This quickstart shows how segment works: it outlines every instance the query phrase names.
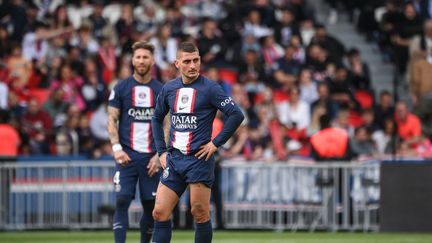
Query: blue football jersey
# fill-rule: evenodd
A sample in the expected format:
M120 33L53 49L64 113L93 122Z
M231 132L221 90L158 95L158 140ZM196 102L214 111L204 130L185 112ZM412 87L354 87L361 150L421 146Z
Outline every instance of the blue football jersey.
M154 113L157 95L158 95L163 85L161 82L153 79L148 83L142 84L138 82L132 76L124 80L118 82L111 92L108 105L120 109L119 126L119 135L120 143L129 156L135 157L141 153L155 153L156 151L151 128L151 120Z
M226 134L222 132L212 142L217 146L222 145L235 130L243 118L241 111L231 98L225 94L220 85L200 75L195 81L189 84L184 84L180 77L173 80L164 85L158 97L154 117L154 122L161 122L167 113L170 112L170 142L169 146L177 149L184 154L190 154L198 151L199 147L207 143L211 140L212 127L215 116L218 109L228 116L232 115L239 118L232 130L228 129ZM163 138L155 137L159 153L166 150Z

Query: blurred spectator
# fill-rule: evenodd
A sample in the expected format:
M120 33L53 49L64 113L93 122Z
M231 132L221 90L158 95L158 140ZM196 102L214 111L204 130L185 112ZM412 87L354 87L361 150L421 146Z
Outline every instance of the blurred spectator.
M354 135L354 131L355 129L353 125L351 124L350 123L349 116L350 118L350 110L346 108L341 108L338 112L337 116L335 120L334 127L342 129L346 131L350 138L351 137Z
M177 40L170 35L172 35L171 28L171 24L167 23L163 23L159 28L155 36L150 39L150 42L155 46L154 57L156 65L160 68L162 72L168 71L170 64L174 63L176 58L177 46Z
M345 54L345 46L338 40L334 37L328 34L326 30L324 25L317 24L315 27L315 31L314 35L311 40L310 44L315 44L319 45L324 49L326 50L328 54L329 60L338 64L342 62L342 59Z
M311 70L307 68L302 68L299 74L299 85L301 96L300 94L300 99L304 101L310 105L314 102L319 98L318 94L317 85L315 81L312 78Z
M108 84L113 80L117 66L117 62L115 52L115 47L110 40L107 37L103 36L104 37L100 37L100 47L98 51L98 58L101 70L102 77L104 84Z
M407 63L409 59L409 47L411 43L412 38L416 35L421 34L422 30L422 21L420 17L416 12L414 7L412 3L405 3L403 10L403 14L401 19L395 27L395 33L391 37L391 42L393 45L393 49L395 57L396 65L400 74L404 74L406 70Z
M24 37L22 44L22 52L24 58L30 61L36 60L37 61L43 61L46 57L48 49L48 40L54 37L70 32L73 29L69 28L63 28L51 29L44 23L40 22L36 24L33 32L27 32Z
M315 33L314 24L312 20L310 19L305 19L300 22L300 28L299 30L301 39L304 46L309 46L313 37Z
M0 109L0 139L1 143L0 150L0 158L1 160L8 159L15 159L18 154L18 149L21 142L20 137L17 130L12 126L9 123L9 114L8 110Z
M64 64L60 69L58 80L56 80L51 83L50 90L63 89L65 93L64 100L69 103L73 103L77 104L80 109L84 110L86 105L80 93L80 89L84 82L82 78L78 75L73 72L69 64Z
M81 94L85 103L86 111L93 111L102 103L105 96L106 91L104 83L102 80L101 74L98 70L96 62L94 58L89 57L84 60L85 68L83 76L85 78L85 82L81 88Z
M76 130L78 135L79 145L79 154L85 155L90 158L93 156L93 150L95 146L94 141L89 124L89 119L86 114L82 114L79 119L79 122L77 130Z
M377 152L381 155L387 154L391 154L392 152L392 147L395 143L394 144L392 137L393 139L395 128L395 122L391 118L389 119L385 119L383 123L384 124L384 128L376 131L372 134L372 139L374 140L377 150Z
M80 116L79 114L68 115L64 124L64 125L59 128L56 134L56 138L55 139L57 155L69 155L78 156L80 147L79 148L80 143L78 131Z
M270 35L271 31L268 27L264 26L261 21L261 15L259 11L255 9L251 9L253 10L250 10L244 22L244 33L249 32L253 33L253 36L258 39L265 36Z
M99 44L96 40L92 35L91 31L90 26L86 25L82 25L79 29L77 35L76 35L71 39L69 44L78 48L80 52L81 56L95 55L98 52L99 48Z
M245 53L242 60L238 65L239 74L240 80L241 81L247 76L252 77L262 82L265 82L266 78L265 70L264 69L264 65L258 53L258 52L253 49L248 49Z
M283 56L284 52L283 48L277 43L275 41L273 35L269 35L261 38L260 42L262 47L261 49L262 55L267 73L269 73L275 62L277 60Z
M95 0L93 6L93 11L92 13L87 20L84 20L83 25L87 25L91 26L92 34L97 40L101 40L102 38L106 38L108 39L110 43L116 43L117 41L117 34L115 31L114 27L109 20L103 16L104 4L103 0Z
M206 74L206 75L210 80L214 81L219 84L228 96L231 96L232 92L232 86L226 81L221 79L219 74L219 70L215 67L211 67L207 69Z
M273 66L274 73L273 76L282 89L285 91L289 90L294 84L297 76L300 70L300 63L294 59L295 48L291 45L285 46L285 52L284 56L277 60Z
M327 56L327 51L318 45L314 44L313 44L308 47L305 65L309 68L311 69L313 79L319 81L324 81L327 76L327 65L329 64Z
M415 36L412 40L409 49L410 47L410 56L413 60L414 61L418 59L423 59L427 58L428 62L432 62L432 20L430 19L424 22L422 34L418 35Z
M53 90L44 106L43 105L44 110L48 113L53 121L57 120L57 116L60 114L65 112L68 107L68 103L66 102L65 101L64 97L65 93L63 89L57 89Z
M364 109L361 114L362 124L362 126L366 127L370 133L372 133L378 130L382 128L376 123L376 120L374 116L374 112L373 109Z
M352 153L358 157L362 157L367 156L371 157L375 155L376 153L376 148L371 137L370 131L365 126L361 126L355 129L354 137L350 140L350 144Z
M12 47L12 43L11 38L7 29L7 26L4 24L0 24L0 58L4 58L10 55L10 54Z
M293 86L289 91L289 100L276 105L279 120L281 123L289 127L289 128L304 129L308 127L310 123L310 108L308 104L300 99L300 90L297 86Z
M5 83L0 80L0 109L6 109L8 106L8 93L9 91L8 87Z
M395 112L395 118L398 130L398 134L404 143L409 146L415 146L420 140L422 134L420 121L418 117L410 112L406 103L400 100L396 105Z
M327 110L325 105L321 104L317 104L313 110L312 113L311 117L311 121L307 129L306 133L308 137L310 137L316 133L321 129L320 124L320 117L324 115L326 115L328 116Z
M12 84L11 84L14 88L19 90L24 89L27 85L33 69L32 64L29 60L23 58L22 54L22 50L20 45L15 44L10 47L12 48L11 52L11 56L7 59L6 64L9 71L9 75L13 78Z
M338 106L330 97L330 93L329 88L326 82L319 82L317 86L318 99L311 104L311 110L313 114L318 106L324 106L326 109L326 113L329 115L330 119L334 119L336 116L338 112Z
M294 60L295 60L302 64L305 63L306 55L305 50L301 42L301 40L299 36L297 35L293 35L295 36L292 36L290 43L294 48Z
M52 126L53 124L50 115L45 111L41 109L40 105L36 99L30 99L28 103L28 107L27 112L23 115L22 120L22 129L29 137L28 144L29 142L31 153L34 154L46 154L50 153L49 147L50 141L50 137L52 134Z
M380 93L379 100L379 101L374 108L374 113L375 123L382 129L386 128L385 127L385 123L384 121L388 119L392 119L394 116L394 112L393 99L389 91L385 90L384 90Z
M347 54L350 72L352 85L353 86L355 90L361 90L372 91L370 76L370 72L367 63L363 62L360 55L360 51L355 48L353 48L349 50Z
M97 141L96 143L98 144L103 141L108 141L109 139L107 127L107 122L108 116L107 111L106 102L105 102L100 105L92 115L90 119L90 125L89 123L91 134L95 137Z
M352 83L348 74L348 70L343 66L337 66L336 73L334 78L329 80L331 81L329 83L331 98L341 106L347 106L356 109L357 111L361 111L360 105L354 96L353 91L351 84Z
M220 36L221 34L218 28L216 21L211 19L207 19L203 21L201 28L200 35L197 39L198 47L201 57L203 65L222 66L225 64L224 58L225 58L226 47L226 43L224 41Z
M280 19L274 28L274 35L277 42L283 46L285 46L291 43L291 38L295 35L299 36L299 30L296 22L295 21L295 17L292 11L293 10L288 7L281 9L281 15Z

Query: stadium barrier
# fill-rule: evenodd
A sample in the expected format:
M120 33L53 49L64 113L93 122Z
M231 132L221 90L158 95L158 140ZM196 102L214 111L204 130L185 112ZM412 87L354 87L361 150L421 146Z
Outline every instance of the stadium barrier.
M229 162L223 164L223 181L224 219L226 228L245 229L304 230L328 230L332 231L343 230L378 231L379 187L380 164L376 162L360 163L316 163L312 164L274 163L243 163Z
M358 230L373 231L378 230L379 188L379 163L343 163L309 164L242 162L225 161L223 165L222 174L223 215L226 228L231 229L316 230ZM112 161L89 161L77 162L58 161L54 162L24 162L0 164L0 230L51 229L59 228L76 229L110 228L115 198L112 177L114 173L114 165ZM130 227L138 228L141 211L139 197L135 198L129 210ZM187 210L187 193L180 201L180 224L184 226Z

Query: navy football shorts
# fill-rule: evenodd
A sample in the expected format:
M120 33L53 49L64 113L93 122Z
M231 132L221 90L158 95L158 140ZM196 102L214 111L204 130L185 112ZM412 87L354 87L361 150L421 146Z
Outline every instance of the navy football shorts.
M190 183L202 183L211 189L214 181L214 169L215 163L213 155L208 161L205 161L205 158L199 159L193 155L186 155L182 154L178 149L174 149L167 154L167 168L163 172L160 178L161 183L174 191L180 197Z
M136 188L137 182L138 182L140 194L141 198L145 200L155 200L156 192L160 177L162 172L160 171L151 177L149 177L148 172L147 166L149 161L153 155L142 157L139 159L134 159L130 161L128 165L122 166L116 163L116 168L113 180L115 192L117 197L122 196L130 197L135 198Z

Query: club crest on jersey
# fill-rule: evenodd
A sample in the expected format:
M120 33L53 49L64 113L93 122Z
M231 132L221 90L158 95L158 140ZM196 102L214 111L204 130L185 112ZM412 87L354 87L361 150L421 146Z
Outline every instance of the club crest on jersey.
M181 98L181 102L184 104L186 104L189 100L189 96L187 95L183 95Z
M167 179L169 175L169 167L167 167L163 172L163 176L162 174L163 179Z
M140 99L145 99L146 98L146 94L144 92L140 92L138 95Z

